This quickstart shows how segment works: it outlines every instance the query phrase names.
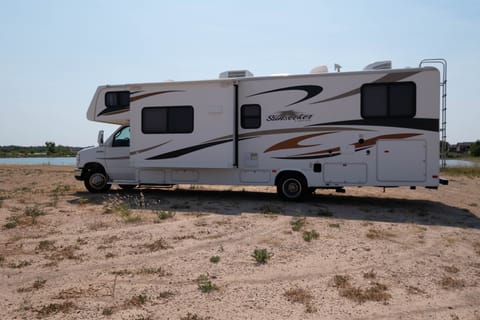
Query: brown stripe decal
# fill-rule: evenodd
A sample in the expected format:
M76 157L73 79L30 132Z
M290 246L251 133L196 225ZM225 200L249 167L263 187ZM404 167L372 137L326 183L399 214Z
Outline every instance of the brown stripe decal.
M405 134L391 134L383 135L372 138L366 140L362 143L359 142L351 144L352 145L357 149L361 148L363 149L366 147L368 147L376 144L378 140L383 139L403 139L408 138L419 135L420 134L407 133L403 133Z
M340 147L333 147L335 148L331 148L318 151L307 153L300 154L297 156L304 156L319 155L327 153L333 153L340 152Z
M341 147L332 147L334 148L325 149L317 151L306 153L299 154L285 157L272 157L278 159L287 159L294 160L299 159L303 160L308 159L316 159L335 156L340 155ZM355 151L359 151L373 147L377 142L378 140L385 139L392 139L397 140L404 139L420 135L421 134L409 133L404 133L400 134L392 134L382 135L372 138L368 139L362 143L358 142L350 144L355 147Z
M419 73L419 71L410 71L408 72L397 72L389 74L386 75L372 82L373 83L396 82ZM360 93L360 88L357 88L352 90L336 96L322 100L310 103L312 104L316 104L335 100L344 98L355 95Z
M302 141L310 138L319 136L327 134L334 133L335 132L327 132L323 133L318 133L306 135L301 136L282 141L270 147L263 152L265 153L279 150L290 149L301 148L312 147L320 145L321 144L301 145L300 142Z
M134 97L130 97L130 102L138 101L138 100L152 96L157 95L168 93L177 92L185 92L182 90L169 90L165 91L160 91L143 94L142 95L138 95Z

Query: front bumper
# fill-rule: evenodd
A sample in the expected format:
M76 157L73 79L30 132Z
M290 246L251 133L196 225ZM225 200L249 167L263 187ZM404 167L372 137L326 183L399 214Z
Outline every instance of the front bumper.
M82 168L75 168L74 171L74 175L76 180L83 181L82 170L83 172Z

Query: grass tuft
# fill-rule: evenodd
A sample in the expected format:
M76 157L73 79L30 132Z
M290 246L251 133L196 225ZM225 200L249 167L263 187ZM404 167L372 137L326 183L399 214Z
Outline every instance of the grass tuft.
M115 214L122 218L125 222L129 223L133 223L138 222L142 220L140 216L133 213L132 209L130 207L129 203L124 201L121 197L114 197L109 199L109 201L104 204L104 214Z
M213 319L210 317L203 317L196 314L191 314L193 313L188 312L186 316L181 317L180 320L204 320Z
M21 293L24 292L31 292L35 290L38 290L44 287L46 280L42 279L37 279L32 285L28 287L24 287L17 289L17 292Z
M303 235L303 239L308 242L311 242L313 240L318 239L319 235L319 233L318 232L314 230L309 230L311 231L304 231Z
M465 287L465 281L460 279L456 279L448 276L444 276L439 282L440 286L444 289L457 289Z
M43 241L40 241L36 248L36 250L43 251L50 251L56 249L55 245L55 241L45 240L41 240Z
M7 217L7 223L2 226L6 229L11 229L16 228L20 218L21 217L14 215Z
M443 168L441 169L441 173L442 173L453 176L459 176L476 177L480 177L480 166L476 165L478 166L460 167L449 167Z
M72 302L68 301L67 301L63 303L52 303L44 306L38 310L37 311L38 316L43 317L47 317L60 312L65 313L66 313L70 312L73 308L74 310L75 306Z
M160 238L152 243L143 245L143 247L147 248L148 249L152 252L160 250L165 250L171 248L163 238Z
M32 224L36 224L37 220L36 222L37 217L41 216L46 214L46 212L38 207L36 204L34 207L26 207L24 211L25 215L31 217L32 221Z
M311 313L316 311L316 310L312 304L313 296L310 292L302 288L291 288L287 290L286 290L284 294L287 300L293 303L298 303L303 304L306 308L306 312Z
M147 301L148 297L144 294L138 294L140 295L135 295L130 298L127 302L126 305L135 306L140 306L144 305Z
M220 261L220 257L218 256L211 256L213 257L209 257L211 258L209 259L211 263L215 263L215 264L219 262Z
M253 253L252 256L258 264L266 264L269 259L273 256L273 253L267 252L269 251L265 248L256 248Z
M367 235L366 233L367 238L374 240L383 240L392 238L397 236L393 233L385 230L379 229L373 229L373 228L368 230Z
M387 292L388 290L387 286L378 282L372 282L369 287L365 288L357 287L353 286L350 282L350 277L341 275L335 275L333 279L334 285L339 291L339 295L357 303L363 303L367 301L386 301L391 298L391 295Z
M164 220L172 218L175 216L175 212L171 211L159 210L155 212L159 220Z
M176 295L174 294L176 293L169 291L163 291L159 293L158 298L163 299L168 299Z
M306 218L304 217L296 217L298 218L294 218L290 223L292 227L292 230L297 232L301 230L305 225L306 221Z
M203 292L206 293L208 293L215 290L218 290L218 287L213 283L212 282L209 275L207 274L202 274L198 276L197 281L198 289Z

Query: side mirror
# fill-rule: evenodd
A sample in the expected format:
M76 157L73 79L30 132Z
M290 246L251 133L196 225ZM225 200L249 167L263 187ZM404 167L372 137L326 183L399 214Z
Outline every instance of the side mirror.
M99 146L102 146L104 143L104 131L102 130L100 130L98 134L97 141Z

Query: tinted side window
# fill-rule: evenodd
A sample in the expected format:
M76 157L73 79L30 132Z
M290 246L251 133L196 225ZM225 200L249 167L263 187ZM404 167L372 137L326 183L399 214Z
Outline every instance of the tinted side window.
M193 118L193 106L176 106L174 107L147 107L142 110L142 132L146 134L171 133L189 133L193 132L194 119Z
M383 85L367 85L362 88L362 115L364 118L369 117L387 117L387 106L388 102L387 91L387 86Z
M119 107L128 107L130 104L130 92L128 91L110 91L112 92L107 92L105 95L105 105L108 107L114 108Z
M416 88L414 83L408 82L406 83L399 83L389 86L389 115L393 117L414 117L416 113Z
M416 87L414 82L400 82L398 83L389 83L367 84L362 86L361 91L361 116L364 118L413 118L416 113Z
M120 131L115 134L112 145L114 147L126 147L130 145L130 127L125 127Z
M261 125L261 109L260 105L256 104L249 104L247 105L242 105L241 108L241 127L244 129L255 129L260 127Z

